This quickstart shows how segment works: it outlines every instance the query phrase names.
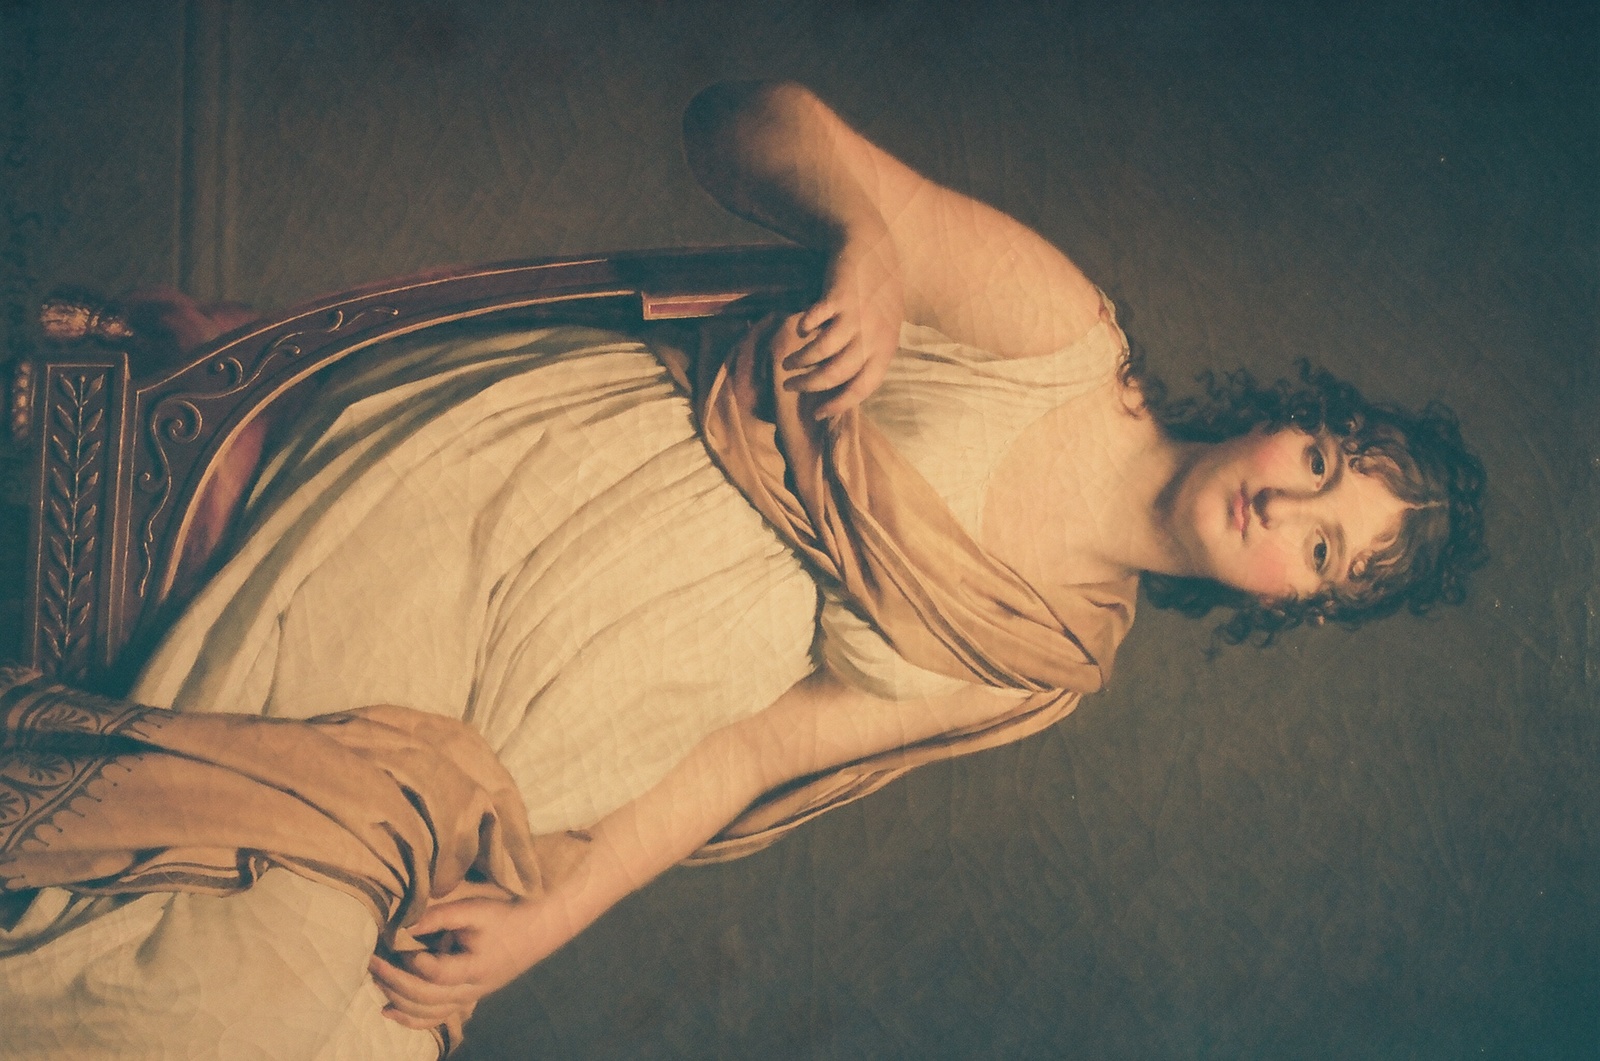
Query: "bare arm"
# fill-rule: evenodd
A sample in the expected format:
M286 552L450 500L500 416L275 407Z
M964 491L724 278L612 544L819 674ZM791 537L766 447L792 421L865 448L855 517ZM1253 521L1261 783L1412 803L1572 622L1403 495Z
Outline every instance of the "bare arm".
M872 253L898 271L906 320L930 325L959 341L1015 358L1052 353L1085 334L1099 316L1099 295L1075 265L1040 236L1000 211L930 181L860 136L805 87L787 83L729 83L706 89L692 102L685 117L685 141L690 163L700 181L727 209L835 256Z
M558 949L622 899L691 854L761 794L788 780L991 718L1015 706L1021 693L974 686L945 697L898 701L881 700L847 686L823 670L802 681L759 714L711 734L653 788L592 826L582 856L543 895L521 903L467 900L434 906L413 929L415 934L451 933L450 946L411 957L403 969L374 958L373 974L391 999L390 1018L420 1029L441 1023L457 1011L469 1013L475 1002Z
M973 685L950 695L899 701L883 700L844 684L825 669L819 669L758 714L709 735L653 789L606 817L591 831L593 850L588 879L574 883L575 910L588 924L621 898L688 857L764 792L792 779L912 743L993 717L1015 706L1023 694Z

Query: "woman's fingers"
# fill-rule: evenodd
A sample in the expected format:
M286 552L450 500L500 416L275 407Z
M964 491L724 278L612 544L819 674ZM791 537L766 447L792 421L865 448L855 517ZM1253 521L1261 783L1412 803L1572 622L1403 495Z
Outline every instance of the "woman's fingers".
M459 1006L418 1009L392 1002L380 1011L384 1016L407 1027L423 1030L448 1023L458 1018L464 1021L475 1007L472 1003Z
M382 1010L383 1016L406 1027L418 1030L428 1030L456 1019L464 1023L475 1012L476 1001L450 1010L424 1016L408 1013L391 1004Z
M796 370L786 381L785 385L794 390L811 390L824 389L854 375L865 359L864 348L858 337L850 337L831 350L826 358L821 358L800 370ZM817 380L834 379L834 384L825 384L819 388Z
M476 912L470 900L431 904L417 921L407 927L413 936L419 937L440 932L476 926L477 921Z
M470 957L466 954L442 954L434 952L422 951L407 955L405 961L406 969L428 983L444 986L474 985Z
M851 342L856 334L854 330L843 326L840 321L834 321L783 359L783 364L786 369L794 371L813 367L835 356Z
M819 402L809 414L819 419L830 418L859 405L883 381L896 347L898 316L893 321L860 318L854 305L849 306L830 296L798 314L788 317L774 339L774 352L789 375L782 384L786 389L815 397Z
M369 972L397 1010L413 1016L432 1018L441 1014L447 1017L465 1005L475 1003L482 993L475 985L468 983L435 983L375 956L369 964Z
M838 308L831 299L825 298L810 307L801 315L797 324L797 331L802 336L808 335L821 327L838 313Z
M786 384L789 389L804 392L816 393L833 389L850 381L858 375L867 361L867 355L861 343L853 342L831 358L804 374L793 376Z
M826 398L811 414L819 419L831 418L858 405L876 389L887 373L890 358L873 357L864 342L855 340L833 357L807 372L793 376L784 384L788 389Z
M374 979L391 997L408 1001L420 1005L438 1005L451 1004L476 998L480 993L473 983L462 981L443 983L415 974L396 964L375 956L369 964L369 970Z

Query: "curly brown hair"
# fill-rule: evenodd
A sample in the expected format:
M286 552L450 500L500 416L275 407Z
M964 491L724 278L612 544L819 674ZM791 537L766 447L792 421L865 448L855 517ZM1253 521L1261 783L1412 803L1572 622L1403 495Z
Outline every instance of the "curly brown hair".
M1483 514L1484 468L1464 444L1456 417L1446 406L1432 401L1419 412L1366 400L1353 385L1305 361L1298 362L1298 384L1283 379L1264 387L1245 371L1198 376L1205 396L1171 399L1163 382L1147 371L1142 353L1130 351L1121 368L1122 383L1139 389L1145 406L1169 436L1182 441L1220 442L1259 430L1271 432L1291 427L1332 438L1357 469L1380 478L1408 506L1397 539L1368 559L1347 584L1314 597L1262 603L1255 596L1211 580L1145 573L1140 581L1151 603L1199 619L1217 608L1232 608L1232 614L1215 629L1214 640L1236 645L1250 639L1264 647L1298 625L1334 622L1351 629L1405 609L1420 616L1439 604L1459 604L1465 597L1470 573L1487 563Z

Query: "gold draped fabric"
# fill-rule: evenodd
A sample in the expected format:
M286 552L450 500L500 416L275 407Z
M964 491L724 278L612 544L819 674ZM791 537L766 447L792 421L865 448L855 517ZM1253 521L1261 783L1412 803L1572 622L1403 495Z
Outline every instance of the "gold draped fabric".
M717 862L757 851L805 821L876 790L917 765L1008 743L1044 729L1074 709L1082 693L1100 690L1109 677L1113 655L1131 623L1136 580L1090 586L1036 587L989 554L962 527L933 488L858 409L823 423L806 415L801 395L782 386L789 374L771 353L782 318L770 317L718 351L709 337L693 357L664 346L656 352L692 399L703 438L717 463L777 531L822 576L841 584L898 653L920 667L982 684L1029 691L1034 694L1004 718L823 772L768 793L690 859Z
M422 946L405 932L433 899L469 894L526 897L542 887L545 857L566 838L532 839L516 784L478 733L456 720L384 705L299 721L238 714L177 712L94 696L40 680L18 668L0 668L0 918L14 925L36 889L57 886L100 896L175 890L222 895L244 890L274 865L352 895L367 907L387 948L408 951ZM442 1048L460 1042L460 1026L436 1029Z

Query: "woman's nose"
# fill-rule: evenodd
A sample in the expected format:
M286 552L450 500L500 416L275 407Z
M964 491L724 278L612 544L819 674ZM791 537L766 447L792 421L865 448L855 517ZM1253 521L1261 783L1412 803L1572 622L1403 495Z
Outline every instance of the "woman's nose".
M1265 488L1258 493L1254 502L1255 511L1262 525L1269 528L1302 522L1315 517L1315 508L1325 500L1321 493L1303 494L1296 492Z

